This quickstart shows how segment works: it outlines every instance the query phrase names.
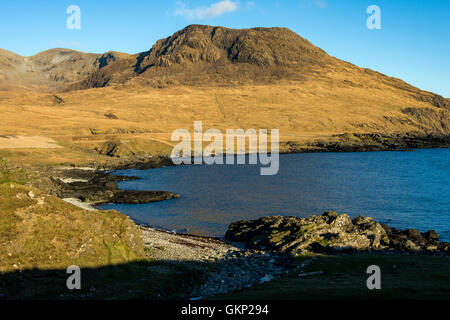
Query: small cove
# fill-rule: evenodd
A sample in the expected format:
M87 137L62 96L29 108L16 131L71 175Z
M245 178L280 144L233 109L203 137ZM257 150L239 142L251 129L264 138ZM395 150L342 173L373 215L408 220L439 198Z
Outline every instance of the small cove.
M280 155L280 169L277 176L259 176L260 167L256 165L188 165L145 170L118 170L114 174L139 176L139 180L120 182L120 189L151 190L166 190L180 194L182 198L159 202L136 205L105 204L100 209L116 209L128 215L136 222L179 232L222 237L232 221L255 219L270 215L277 215L305 217L328 210L334 210L354 217L360 215L370 216L381 222L400 229L415 228L421 231L436 230L444 241L450 241L450 149L423 149L412 152L371 152L290 154Z

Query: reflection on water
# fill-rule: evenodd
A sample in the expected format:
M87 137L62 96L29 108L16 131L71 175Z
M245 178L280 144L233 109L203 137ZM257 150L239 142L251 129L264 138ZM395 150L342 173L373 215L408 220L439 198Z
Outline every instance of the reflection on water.
M346 213L352 217L363 214L398 228L417 228L422 231L436 229L443 239L450 240L450 149L431 149L408 152L330 153L280 155L280 170L277 176L259 176L259 165L195 165L163 168L144 171L134 170L116 171L120 174L140 176L142 180L121 182L121 189L166 190L182 194L181 198L162 202L139 205L103 205L103 209L116 209L127 214L135 221L157 227L206 235L223 236L229 224L235 220L252 219L275 214L304 217L330 210Z

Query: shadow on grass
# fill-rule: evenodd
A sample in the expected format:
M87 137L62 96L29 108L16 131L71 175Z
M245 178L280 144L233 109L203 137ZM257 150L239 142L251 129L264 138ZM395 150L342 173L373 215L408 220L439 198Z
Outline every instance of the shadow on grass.
M35 300L46 299L81 300L100 299L150 299L157 300L188 299L192 287L202 282L207 271L214 269L213 263L186 261L182 263L175 263L171 261L163 261L153 262L144 261L96 268L81 268L81 289L68 290L66 283L71 274L66 273L66 270L47 270L33 269L0 274L0 299L13 300L31 299Z
M302 256L294 259L288 273L277 279L232 293L207 298L213 300L331 300L355 299L370 300L374 299L385 300L411 299L422 300L450 299L450 256L440 256L364 253L355 254ZM0 299L19 299L106 300L112 299L187 300L193 288L203 283L208 273L218 268L219 264L215 262L184 261L175 263L174 261L143 261L97 268L81 268L81 290L69 290L66 284L69 274L64 270L27 270L8 273L0 275ZM381 270L381 290L368 290L366 283L369 276L366 271L369 265L378 265ZM303 273L314 273L310 276L298 276Z
M328 255L312 257L299 257L294 259L293 268L288 274L280 278L264 284L260 284L245 290L214 297L215 300L341 300L349 299L355 300L435 300L450 299L450 256L411 255L401 254L361 253L354 253L342 255ZM376 265L381 268L381 290L369 290L366 283L368 278L371 274L367 274L367 266ZM310 276L299 276L306 273L314 273Z

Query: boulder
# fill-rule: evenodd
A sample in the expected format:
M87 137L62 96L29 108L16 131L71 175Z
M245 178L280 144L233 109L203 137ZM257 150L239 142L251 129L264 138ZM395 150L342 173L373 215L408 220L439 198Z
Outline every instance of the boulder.
M446 242L440 242L438 246L438 250L444 252L450 252L450 243Z
M440 242L439 241L439 237L438 233L434 230L430 230L423 234L424 238L428 241L434 243Z
M332 218L337 218L338 215L337 212L333 211L328 211L324 212L322 216Z
M417 241L415 242L422 242L424 241L424 237L422 235L419 230L413 229L408 229L403 232L409 239L413 239Z
M394 230L386 225L387 224L380 224L383 229L385 230L386 234L390 237L393 233L395 230L394 228Z

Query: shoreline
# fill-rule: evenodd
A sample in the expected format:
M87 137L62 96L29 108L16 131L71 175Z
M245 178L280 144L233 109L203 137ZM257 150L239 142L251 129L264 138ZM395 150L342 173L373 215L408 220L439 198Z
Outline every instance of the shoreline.
M308 244L307 251L284 250L296 241L303 241L298 233L292 232L292 238L286 238L283 227L259 227L257 221L237 221L229 225L228 232L237 236L214 237L174 232L136 222L130 219L142 238L145 253L148 260L140 273L159 277L165 276L177 279L180 275L179 270L183 269L186 275L200 274L193 286L178 289L185 299L207 299L229 294L239 294L274 286L281 281L303 281L307 278L319 282L331 273L322 266L322 261L342 259L342 263L348 263L360 273L361 266L353 266L353 263L365 264L368 259L373 263L379 260L386 261L391 265L399 265L401 261L414 261L420 259L429 265L431 271L433 261L447 263L449 257L450 245L439 241L437 235L431 231L421 232L414 229L398 230L385 226L382 231L375 220L370 228L342 229L340 223L329 223L335 229L328 229L327 219L337 219L333 213L328 213L325 217L316 215L312 222L325 220L324 233L316 235L313 231L307 231L318 241ZM67 187L82 187L69 192L83 192L91 180L98 182L94 190L100 198L118 182L137 178L126 176L117 176L108 171L90 167L57 167L46 170L48 179L52 184L53 192L67 192ZM391 246L378 247L372 242L367 243L372 235L379 238L379 234L371 231L390 233L389 240L393 242ZM247 239L239 237L240 229L244 231L247 223L255 223L257 233ZM157 291L150 296L155 299L162 299L168 296L169 292ZM336 238L344 241L344 246L339 242L333 246L334 237L326 238L331 234L345 234ZM153 168L161 167L164 161L153 161ZM303 221L308 218L283 217L280 219L292 219ZM365 247L351 247L354 243L366 243ZM84 204L79 199L72 204L79 206ZM263 230L275 230L275 233L264 234ZM350 223L355 226L359 225L354 218ZM352 279L358 280L358 275L351 275ZM275 217L266 217L259 220L272 219ZM258 244L254 239L258 239L263 242ZM286 243L278 246L279 241ZM65 185L60 191L56 189ZM355 242L351 239L360 239Z
M50 174L50 180L52 181L51 192L60 198L83 209L92 210L100 210L98 206L111 203L136 204L167 200L179 198L181 196L168 191L151 191L119 190L117 183L121 181L140 179L134 176L118 175L110 172L117 170L146 170L154 168L159 168L167 166L178 166L173 164L171 158L166 155L158 155L153 158L149 158L144 161L141 159L126 159L127 161L119 164L113 163L106 166L91 167L63 166L52 170ZM303 151L281 152L279 154L292 154L311 153L334 152L344 153L359 152L407 152L425 149L446 149L450 147L440 146L440 147L411 149L405 150L381 150L359 151ZM139 222L132 221L138 225L157 229L168 232L175 232L172 230ZM123 193L122 201L114 201L113 195L119 193ZM178 234L183 234L190 235L190 232L183 232L175 231ZM78 198L79 193L83 193L82 198ZM86 185L92 186L86 189ZM214 237L219 239L224 237ZM89 192L93 192L90 196Z
M341 153L354 152L371 152L384 151L407 152L422 149L437 149L450 148L450 134L427 134L415 132L407 132L402 134L392 133L394 134L371 133L350 133L336 134L321 138L315 138L309 142L281 141L278 154L318 153L331 152ZM133 153L120 155L105 155L97 150L93 151L101 155L101 160L88 162L71 163L71 162L62 162L59 168L82 169L88 171L102 171L125 170L132 169L143 170L165 166L174 166L174 165L167 151L144 156L138 153L148 154L148 150L144 149L139 149ZM241 154L247 155L250 153L246 152ZM235 157L239 153L234 153Z
M84 167L86 168L74 168L67 167L63 168L62 175L67 178L59 178L61 183L65 186L64 192L67 192L67 187L72 188L71 192L77 193L77 188L82 187L82 192L86 191L83 187L93 181L100 181L101 184L99 188L94 188L95 193L105 191L101 188L106 184L110 186L113 185L118 189L117 182L121 181L139 179L134 176L115 175L109 171L118 170L126 170L123 165L113 168L107 170L103 169ZM172 230L161 227L151 225L133 220L134 223L141 228L148 228L175 235L185 236L189 236L208 239L213 239L226 242L225 235L220 237L204 235L192 234L187 231L185 232L178 230ZM160 156L148 162L144 165L140 165L133 168L139 170L144 170L152 168L160 168L166 166L175 166L168 156ZM69 201L67 201L84 209L93 210L102 210L97 207L102 204L115 202L99 201L85 202L76 198ZM146 201L142 200L127 203L142 203L167 200L179 197L177 194L176 196L165 197ZM139 197L142 192L156 192L154 191L139 191L135 196ZM131 190L121 190L121 192L138 192ZM97 198L94 196L84 195L85 198ZM82 171L84 176L80 180L80 171ZM398 150L378 150L381 151L400 151ZM297 154L302 152L289 152ZM87 175L91 179L86 179ZM118 202L122 204L127 202ZM414 151L415 149L407 151Z
M361 152L384 151L412 151L416 149L450 148L450 134L427 134L415 132L407 132L402 134L394 133L395 134L373 133L350 133L336 134L325 140L317 140L313 143L306 146L306 147L294 142L285 142L289 153L331 152Z

